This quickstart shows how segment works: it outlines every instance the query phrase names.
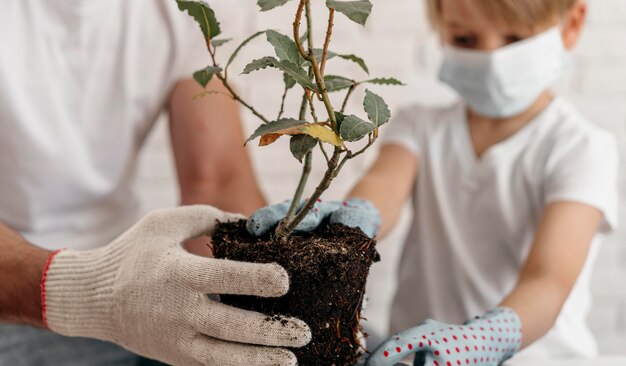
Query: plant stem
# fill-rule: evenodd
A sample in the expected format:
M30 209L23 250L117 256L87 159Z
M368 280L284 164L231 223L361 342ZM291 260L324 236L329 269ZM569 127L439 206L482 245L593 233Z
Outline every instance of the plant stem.
M296 211L298 205L301 200L303 192L309 177L311 171L312 161L312 154L310 150L305 156L304 161L303 168L299 183L297 189L286 216L286 222L292 221L295 215Z
M283 94L281 100L280 109L277 118L277 120L281 118L284 112L285 102L288 92L289 89L285 86Z
M334 19L334 13L335 9L329 8L329 14L327 30L326 37L323 49L320 70L322 75L326 74L325 73L325 67L327 59L328 54L328 50L331 38Z
M313 119L316 124L318 121L318 117L317 117L315 108L311 94L311 91L307 89L304 89L304 94L308 101L310 108L310 112ZM309 67L308 73L309 77L309 79L313 79L313 74L312 67ZM309 45L313 45L312 36L309 36L308 39ZM311 54L312 50L312 46L309 46L309 51ZM303 117L299 119L303 121Z
M306 97L308 101L311 115L315 123L316 123L319 121L317 116L316 113L313 100L309 91L307 89L305 92Z
M368 143L361 149L355 153L351 152L353 151L348 151L340 163L337 169L336 170L336 174L340 173L339 172L347 161L355 158L362 154L366 151L374 144L377 139L377 138L374 133L370 133L368 137Z
M260 113L253 107L244 101L233 89L222 75L221 73L215 74L225 87L236 101L237 101L249 110L256 116L260 119L265 123L269 123L270 121Z
M351 96L355 89L356 89L357 85L355 82L353 85L351 85L348 91L342 104L342 106L340 112L343 114L347 106L347 104Z
M301 200L303 192L310 174L312 163L312 153L311 151L305 155L301 176L295 193L293 197L285 219L280 222L276 232L280 232L285 225L293 220L298 205ZM305 119L307 108L307 101L311 108L311 113L316 123L317 119L308 89L304 89L298 118L301 122ZM313 40L311 31L312 25L309 18L307 18L307 29L310 29L307 33L307 40L310 51L312 48ZM312 79L313 74L311 69L309 66L309 79Z
M327 189L334 178L337 174L336 170L339 164L341 155L343 151L340 147L335 147L333 155L330 160L329 166L322 180L306 203L298 212L293 220L282 227L278 226L280 230L277 229L277 235L280 237L287 237L292 233L295 228L312 209L317 201L321 196L322 193Z
M324 147L322 142L320 141L318 141L318 144L324 156L328 166L330 160L329 156Z
M305 156L305 160L304 162L300 180L295 193L293 197L287 214L284 220L282 220L277 229L277 230L287 222L293 219L294 214L297 207L300 201L310 173L312 161L309 157L310 153ZM299 120L304 120L306 114L307 108L307 99L306 94L303 94L299 116Z
M326 88L323 77L320 72L319 66L316 58L313 53L307 53L304 49L301 41L300 40L300 33L299 29L301 24L302 14L306 4L308 4L310 0L300 0L300 1L293 26L294 40L301 55L304 59L310 62L315 78L317 84L319 89L318 94L320 94L327 111L328 115L333 131L337 132L337 125L333 107ZM307 10L307 17L310 18L310 12L308 7ZM309 28L309 34L312 32Z
M310 5L309 0L300 0L295 19L293 24L294 28L294 40L302 57L309 62L319 89L318 93L323 101L329 116L329 120L333 131L337 132L337 124L334 109L329 99L327 90L324 83L323 75L318 64L315 56L312 51L313 47L311 38L312 28ZM327 163L327 169L322 179L311 196L302 208L297 212L293 218L289 217L281 221L276 230L277 237L284 241L290 235L297 226L312 209L324 191L326 191L352 153L341 147L335 147L332 155L329 159L326 153ZM306 8L307 26L309 37L309 52L305 52L304 48L300 39L299 30L303 13ZM332 18L329 23L325 45L327 50L332 32ZM290 212L299 203L294 200L290 208ZM298 188L298 192L303 187L305 182L301 178L301 183ZM341 156L346 151L346 156L341 160ZM302 106L301 111L306 109L306 106ZM374 141L370 137L370 144ZM311 153L309 151L307 158ZM303 170L303 178L305 171Z
M227 81L226 77L220 72L215 74L225 87L231 95L233 99L237 101L265 123L269 123L270 121L249 104L244 101L234 90ZM210 39L207 43L207 48L212 60L213 66L215 67L219 67L216 60L215 55L215 49L211 46Z

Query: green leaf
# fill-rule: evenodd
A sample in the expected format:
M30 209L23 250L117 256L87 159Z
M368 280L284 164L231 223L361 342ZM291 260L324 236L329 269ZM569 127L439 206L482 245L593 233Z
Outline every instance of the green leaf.
M214 47L218 47L222 45L231 41L232 39L233 38L230 38L226 39L213 39L211 42L211 43Z
M193 77L203 88L206 87L216 72L217 74L223 70L220 67L208 66L207 67L201 70L197 71L193 74Z
M317 144L318 140L308 135L303 134L301 135L296 135L291 137L290 144L290 148L291 152L296 159L301 162L305 155L311 151Z
M279 61L274 58L274 57L268 56L260 59L254 60L244 67L242 74L248 74L255 71L269 67L277 67L274 65L278 64Z
M297 82L297 83L306 88L314 91L318 90L316 86L312 82L309 78L308 73L302 68L288 61L280 61L277 67L286 73Z
M369 70L363 59L353 54L349 55L338 55L338 57L339 57L346 60L352 61L356 63L369 75Z
M195 1L177 0L178 8L182 11L187 11L190 16L192 16L199 25L203 33L204 37L207 41L215 37L221 33L219 22L217 20L214 12L209 6L209 5L201 1Z
M287 73L283 73L283 77L285 85L286 90L288 90L294 87L296 84L295 80L288 75Z
M257 3L258 5L261 9L261 11L267 11L272 9L283 5L285 4L290 0L258 0Z
M349 88L354 84L353 80L341 76L333 75L325 75L324 78L325 85L328 92L333 92Z
M319 48L315 48L317 49L313 49L313 54L320 63L321 59L323 53L323 49ZM328 51L327 56L327 60L337 56L337 54L331 51Z
M316 87L311 81L306 71L302 68L288 61L280 61L270 56L255 60L248 64L244 69L243 74L248 74L254 71L271 67L277 68L287 74L299 84L304 87L314 91L318 89Z
M298 65L302 65L304 60L299 53L296 43L292 39L287 36L275 31L271 30L266 31L267 40L273 47L279 60L284 61L288 61L294 64Z
M340 135L343 140L350 141L357 141L361 139L373 131L375 127L373 124L358 117L354 115L350 115L345 117L341 124L340 131Z
M346 115L338 111L336 111L334 112L335 116L335 119L337 123L337 130L339 131L341 130L341 126L346 116Z
M246 140L246 143L256 138L264 135L291 128L295 127L304 126L305 122L289 118L284 118L286 119L281 119L264 124L257 128L253 134Z
M329 8L332 8L348 17L351 20L364 26L371 12L372 8L372 3L368 0L344 1L331 0L327 0L325 5Z
M375 128L377 128L383 125L388 122L391 116L390 111L386 103L381 97L374 93L368 90L365 90L366 95L364 99L364 108L368 116L369 120L373 123Z
M364 83L368 83L382 85L397 85L404 86L405 84L398 80L394 78L373 78L375 79L370 79L363 82Z
M265 29L264 31L260 31L256 33L249 37L240 44L235 50L230 57L226 65L225 69L227 69L229 66L234 60L242 48L255 38L266 32Z

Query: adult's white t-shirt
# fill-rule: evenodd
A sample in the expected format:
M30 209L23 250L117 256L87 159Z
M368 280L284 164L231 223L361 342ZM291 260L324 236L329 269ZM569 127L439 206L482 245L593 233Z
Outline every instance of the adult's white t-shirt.
M138 152L148 132L162 110L175 83L209 63L201 32L191 17L179 11L174 0L18 0L3 2L0 14L0 146L0 220L21 233L34 243L49 249L62 248L87 249L106 244L134 222L139 214L138 197L132 186Z
M477 160L469 135L465 106L459 103L447 108L426 108L415 106L405 109L391 122L384 140L386 144L400 144L419 158L419 171L412 199L414 218L402 253L398 279L398 289L392 306L391 330L395 332L411 327L428 318L458 324L499 304L514 288L531 247L533 237L545 206L560 201L573 201L593 206L603 213L604 219L581 274L553 328L542 338L515 357L522 358L576 356L594 356L597 352L596 343L585 321L591 304L590 273L601 237L616 226L618 194L617 186L618 152L613 136L584 119L569 105L561 99L555 99L548 108L516 134L492 147Z

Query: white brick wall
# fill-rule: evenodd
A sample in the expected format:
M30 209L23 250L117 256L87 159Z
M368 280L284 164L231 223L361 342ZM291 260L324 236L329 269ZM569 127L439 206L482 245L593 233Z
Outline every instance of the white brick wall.
M341 52L357 53L366 59L373 76L395 76L409 83L408 87L398 88L376 86L371 88L384 96L393 110L407 101L416 100L429 103L442 103L451 98L451 93L436 82L435 76L439 60L436 38L429 32L424 19L424 12L420 0L374 0L374 12L365 30L337 16L332 49ZM561 93L576 105L586 116L615 133L619 138L622 156L626 157L626 44L626 0L591 0L588 27L576 52L576 67L559 86ZM604 353L626 353L626 249L622 244L626 238L626 229L618 231L606 242L597 264L593 280L594 308L589 320ZM177 198L171 155L164 121L160 121L146 146L140 166L140 187L147 208L175 205ZM273 28L289 33L292 7L285 7L271 13L257 14L253 0L212 0L226 34L238 40L258 29ZM290 194L298 179L300 165L289 155L286 140L267 148L250 147L262 186L270 201L282 200ZM400 242L406 225L406 218L394 234L380 244L383 262L374 267L370 284L370 296L372 300L368 317L375 328L383 329L386 321L385 310L394 286L392 276ZM266 92L264 88L270 88L278 93L281 85L276 72L264 71L236 79L247 99L269 115L276 114L278 94ZM326 196L330 198L342 197L359 176L372 157L371 153L347 167ZM232 71L241 70L248 60L271 53L264 39L259 39L241 54ZM333 73L343 74L353 66L343 60L328 66ZM251 131L257 124L250 114L245 113L247 129ZM318 161L314 168L313 179L319 178L323 167ZM360 99L355 97L351 107L354 111L360 108ZM622 169L622 186L626 186L626 169ZM626 190L621 197L621 207L626 206ZM363 78L363 73L353 71L347 74ZM288 103L292 106L298 104L294 94ZM319 28L315 36L318 41L323 38ZM320 15L321 6L313 6ZM626 219L622 219L622 226L626 228Z

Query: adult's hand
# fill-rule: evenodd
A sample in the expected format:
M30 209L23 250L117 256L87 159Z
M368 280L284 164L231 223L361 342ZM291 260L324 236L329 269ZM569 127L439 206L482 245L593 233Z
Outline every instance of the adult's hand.
M255 264L199 257L186 252L181 245L185 240L204 234L211 234L218 220L225 221L240 218L209 206L188 206L152 212L108 246L90 251L62 250L51 255L42 284L42 301L44 324L51 330L64 335L89 337L113 342L141 355L178 365L294 365L298 362L292 352L280 347L299 347L307 344L312 336L308 326L298 319L273 320L262 314L234 308L209 299L205 294L237 294L270 297L283 296L289 289L289 278L283 268L275 264Z

